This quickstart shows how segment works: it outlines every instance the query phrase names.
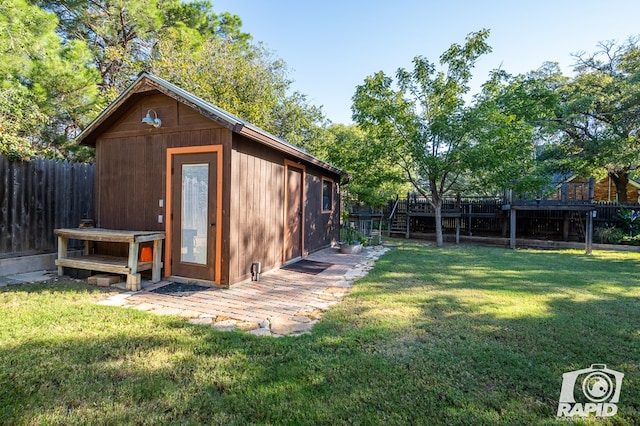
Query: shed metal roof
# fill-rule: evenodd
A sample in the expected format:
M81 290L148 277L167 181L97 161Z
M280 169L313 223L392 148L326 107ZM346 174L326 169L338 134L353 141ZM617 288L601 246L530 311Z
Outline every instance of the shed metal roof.
M246 121L159 77L143 71L130 86L125 90L90 123L75 139L81 145L95 146L95 141L99 133L99 128L108 121L109 117L121 106L137 92L137 88L147 84L164 94L194 108L203 115L207 117L238 134L242 135L257 142L292 156L297 159L313 164L347 178L347 173L321 160L302 149L293 145Z

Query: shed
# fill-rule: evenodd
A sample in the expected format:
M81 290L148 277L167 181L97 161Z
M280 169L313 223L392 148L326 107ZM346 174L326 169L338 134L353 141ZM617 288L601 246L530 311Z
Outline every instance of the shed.
M340 202L339 185L347 176L344 172L253 125L154 75L142 74L77 137L79 144L95 147L96 176L95 181L95 225L107 229L164 231L166 235L163 258L163 276L178 281L193 281L222 287L251 278L252 267L259 261L263 272L275 268L333 244L339 239ZM126 248L103 244L94 249L109 254Z

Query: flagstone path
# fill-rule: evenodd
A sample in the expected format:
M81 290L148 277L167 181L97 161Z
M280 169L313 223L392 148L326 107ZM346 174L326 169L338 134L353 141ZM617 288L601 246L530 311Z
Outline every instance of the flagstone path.
M247 281L235 284L228 289L210 288L181 297L169 294L155 293L151 291L171 282L165 281L148 285L141 291L120 293L98 303L136 309L160 315L172 315L186 318L192 323L211 327L223 331L241 330L256 335L278 336L308 334L325 312L344 298L357 278L365 276L379 258L390 249L380 246L364 248L360 254L341 254L337 248L325 249L310 255L304 259L333 264L324 271L316 275L280 269L261 274L260 281Z

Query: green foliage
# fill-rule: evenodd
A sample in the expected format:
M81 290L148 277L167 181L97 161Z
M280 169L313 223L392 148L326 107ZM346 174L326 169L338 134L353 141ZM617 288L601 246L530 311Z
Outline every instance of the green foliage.
M602 227L596 229L595 236L597 241L604 244L618 244L622 242L627 233L623 230L619 228L613 227Z
M435 64L420 56L414 57L412 70L401 68L396 73L396 86L391 78L380 72L366 78L364 83L357 87L353 100L353 118L367 134L369 142L378 146L373 150L382 158L398 167L418 192L429 199L436 211L436 230L438 245L443 245L440 212L444 196L455 189L460 177L472 167L468 159L472 146L467 119L464 96L468 92L472 69L480 56L492 50L486 41L489 35L488 29L467 35L464 45L454 44L440 56L440 63L447 71L437 71Z
M117 97L142 70L149 70L296 145L311 151L315 141L327 137L327 121L321 109L308 103L305 95L298 93L288 94L290 84L285 63L258 44L252 44L250 35L241 31L241 18L226 12L215 14L210 0L183 2L179 0L142 1L100 0L88 2L77 0L39 0L31 4L23 0L8 0L0 4L0 78L0 113L1 121L0 150L13 158L26 158L33 155L89 160L93 157L93 150L75 145L73 139L106 105Z
M340 230L340 240L344 243L348 245L352 245L352 244L361 242L362 237L357 229L350 223L345 223Z
M328 127L328 137L320 140L313 147L312 154L349 173L351 179L341 188L347 191L347 198L371 206L382 206L397 195L407 193L410 187L405 181L402 170L398 166L391 162L381 153L376 151L381 146L371 143L367 136L359 127L336 124Z
M640 116L636 113L640 107L640 60L638 39L630 39L624 44L618 45L614 42L600 43L595 54L581 54L576 56L575 77L558 88L559 100L554 119L550 123L550 127L559 132L559 140L548 148L546 156L557 170L571 170L579 176L610 176L615 183L619 202L626 202L626 186L630 174L637 166L639 161L640 143L637 130L640 126Z
M476 144L471 154L471 160L475 165L474 172L468 183L470 188L475 188L476 192L501 193L506 189L511 189L518 193L539 193L549 185L551 175L538 158L539 143L550 136L541 123L553 114L558 101L557 87L565 81L556 64L546 64L538 70L524 75L512 76L503 71L494 71L489 81L484 84L482 93L476 97L474 106L468 112L471 121L470 130Z
M638 235L640 232L640 211L633 210L622 207L619 210L618 216L622 225L622 229L627 232L625 234L631 237Z
M71 158L77 149L70 140L81 126L87 122L97 91L97 72L87 65L92 59L84 43L77 41L63 42L56 32L56 17L22 0L10 0L0 4L0 49L0 125L2 132L0 136L0 152L12 158L26 159L34 155Z
M156 46L158 57L153 62L151 71L184 89L193 93L259 126L263 126L272 122L272 112L277 104L285 97L285 91L289 83L286 79L284 62L278 61L270 61L266 52L259 47L241 48L220 38L203 38L192 29L181 27L167 30Z
M269 132L307 150L313 150L316 143L328 137L325 129L327 123L321 109L308 103L305 95L298 92L288 95L291 82L288 78L286 65L281 59L273 59L273 54L259 44L238 43L219 37L205 37L194 29L181 24L165 30L156 46L156 56L150 65L152 72Z

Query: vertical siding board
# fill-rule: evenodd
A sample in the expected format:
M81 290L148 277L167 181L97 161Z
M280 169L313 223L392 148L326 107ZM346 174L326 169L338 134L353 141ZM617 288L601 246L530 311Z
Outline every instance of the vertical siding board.
M129 159L129 165L133 172L134 178L132 184L133 203L131 207L134 220L133 222L133 230L146 230L146 220L149 204L150 196L152 191L145 191L147 179L145 175L145 166L146 160L145 151L145 145L148 138L145 136L138 136L136 143L132 146L134 153Z
M256 173L256 164L255 157L251 155L247 155L247 168L246 173L247 177L246 184L247 201L246 206L246 215L247 213L246 224L248 233L247 256L242 273L245 274L249 271L249 265L256 260L256 237L259 235L258 222L255 215L255 204L257 195L254 190L255 183L257 177L259 178Z
M238 269L236 272L238 277L242 276L245 263L246 263L247 239L248 239L247 224L246 220L247 216L246 201L246 185L247 157L243 150L238 152L239 158L239 189L238 196L240 200L239 211L239 221L238 225L239 239L237 248L238 252ZM243 142L241 146L245 145Z
M282 234L283 230L282 225L280 222L283 215L280 205L280 201L283 191L283 185L279 178L280 170L283 166L272 162L270 167L271 179L271 185L273 185L273 199L270 203L271 225L270 240L274 246L272 254L272 264L279 264L282 260Z
M234 281L238 276L239 266L240 226L240 175L239 171L240 167L240 155L236 149L233 149L231 155L231 182L230 207L229 230L230 234L229 243L229 261L230 281Z
M258 193L260 197L257 215L256 216L260 223L261 231L259 235L259 246L261 249L259 256L260 261L265 265L270 263L272 249L270 246L267 234L270 227L268 211L269 207L268 203L265 200L271 196L267 182L270 182L267 177L268 169L268 163L264 160L260 160L260 170L258 180L257 180L259 187Z
M155 145L161 145L162 136L149 137L145 139L143 172L145 204L144 223L142 230L159 230L158 226L157 215L159 214L158 199L164 197L159 197L159 192L162 187L160 174L164 164L156 158Z
M276 248L271 239L271 234L275 225L272 218L272 212L275 206L270 200L276 200L273 197L278 189L275 186L272 173L273 166L272 162L264 161L264 173L262 178L263 182L263 188L262 192L266 195L263 198L262 212L264 212L263 218L265 225L265 229L263 233L263 246L268 249L264 255L266 263L272 265L275 259L274 253ZM267 190L270 193L267 195Z
M284 186L284 164L278 164L273 166L273 171L275 174L274 181L277 182L276 189L277 193L274 205L273 214L273 220L276 225L273 230L275 238L272 240L277 242L277 251L275 261L279 264L282 260L282 255L284 248L284 195L286 190Z
M94 196L95 186L95 167L89 164L85 164L84 169L85 178L85 182L83 186L84 192L84 218L89 219L95 219L95 200Z
M284 185L284 164L274 164L272 168L274 181L276 182L275 194L275 202L273 203L272 218L274 224L272 234L273 238L272 241L276 242L276 250L274 250L274 262L279 264L282 260L282 255L284 246L284 194L285 190Z

